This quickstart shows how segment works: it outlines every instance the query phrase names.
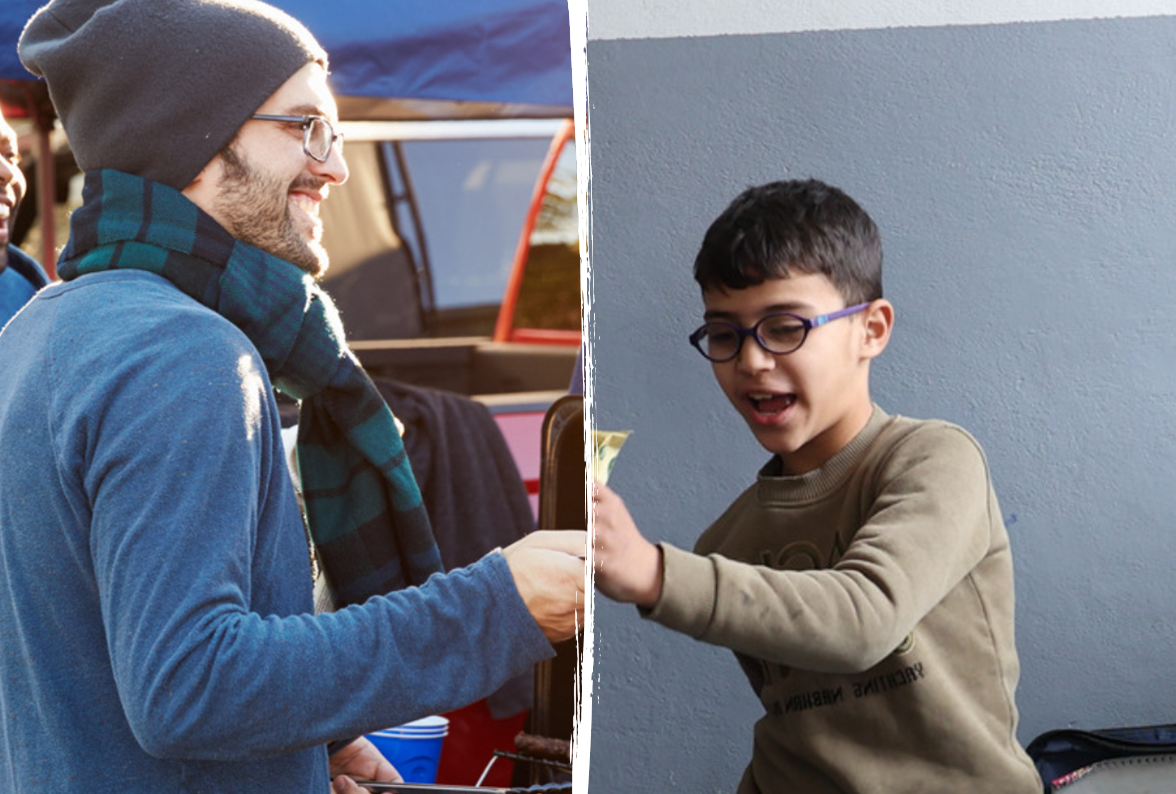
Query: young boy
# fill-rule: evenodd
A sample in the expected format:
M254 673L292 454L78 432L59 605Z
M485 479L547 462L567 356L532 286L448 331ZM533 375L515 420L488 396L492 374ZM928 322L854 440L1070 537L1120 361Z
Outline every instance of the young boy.
M952 792L956 794L1040 794L1042 783L1016 738L1014 692L1020 670L1014 645L1012 565L1008 540L982 451L971 436L951 424L888 415L872 403L868 382L870 363L887 347L894 309L882 296L880 239L870 217L845 193L816 181L775 182L745 191L711 224L695 261L695 277L702 289L705 321L689 340L711 362L718 384L771 457L753 483L699 539L693 553L644 540L618 495L601 485L595 492L595 586L612 599L637 604L651 620L734 652L767 711L755 726L753 752L738 793Z

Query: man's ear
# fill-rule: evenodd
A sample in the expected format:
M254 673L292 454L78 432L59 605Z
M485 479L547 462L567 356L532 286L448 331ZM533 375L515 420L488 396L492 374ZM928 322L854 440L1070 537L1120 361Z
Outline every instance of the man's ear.
M862 339L861 351L863 358L871 359L881 354L887 345L892 331L894 319L894 310L892 304L884 299L876 299L863 312L864 317L863 322L864 333Z
M222 157L218 154L201 170L188 186L181 191L183 195L203 210L211 215L224 226L224 219L217 217L215 200L223 166Z
M219 154L211 159L196 176L181 192L190 198L193 193L198 194L207 189L210 184L215 184L216 181L212 172L215 168L219 168L220 158Z

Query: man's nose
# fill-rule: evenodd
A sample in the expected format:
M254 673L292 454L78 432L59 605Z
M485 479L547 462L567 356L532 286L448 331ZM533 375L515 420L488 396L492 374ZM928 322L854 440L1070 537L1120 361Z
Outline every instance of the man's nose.
M332 145L326 161L321 163L312 160L312 170L319 176L332 184L341 185L349 178L349 170L340 145Z

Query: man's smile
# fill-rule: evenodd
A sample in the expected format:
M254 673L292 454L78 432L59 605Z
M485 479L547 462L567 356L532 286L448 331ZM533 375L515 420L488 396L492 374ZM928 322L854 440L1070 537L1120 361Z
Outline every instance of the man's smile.
M317 218L319 214L320 205L326 199L329 189L326 185L315 188L303 187L295 187L290 190L289 195L290 201L301 210L307 214Z
M322 236L322 222L320 216L321 204L326 198L330 188L325 185L314 187L293 187L288 194L289 203L292 207L294 214L291 219L301 228L308 239L317 241Z

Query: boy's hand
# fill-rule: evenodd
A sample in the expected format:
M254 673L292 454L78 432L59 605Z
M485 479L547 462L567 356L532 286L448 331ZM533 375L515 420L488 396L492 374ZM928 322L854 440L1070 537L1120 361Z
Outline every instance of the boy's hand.
M662 587L663 567L661 550L642 536L620 497L605 485L597 483L594 487L593 503L595 519L594 548L594 565L595 585L600 592L615 600L651 609L660 598Z

